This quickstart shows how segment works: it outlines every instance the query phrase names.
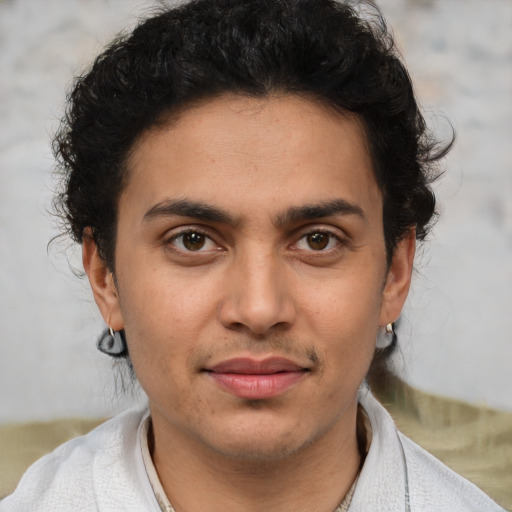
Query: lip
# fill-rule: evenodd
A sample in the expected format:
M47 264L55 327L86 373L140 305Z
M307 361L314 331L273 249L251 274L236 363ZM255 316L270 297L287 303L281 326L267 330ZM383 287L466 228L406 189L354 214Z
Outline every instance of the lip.
M302 379L310 370L284 357L272 357L261 360L246 358L235 358L223 361L204 370L207 374L220 388L237 397L248 399L266 399L279 396Z

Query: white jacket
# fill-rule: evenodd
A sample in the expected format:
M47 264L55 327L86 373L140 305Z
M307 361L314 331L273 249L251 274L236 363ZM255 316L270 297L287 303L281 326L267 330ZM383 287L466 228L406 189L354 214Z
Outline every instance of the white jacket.
M0 512L93 512L161 512L144 466L139 431L148 413L147 409L131 409L100 426L87 435L69 441L41 459L28 469L14 493L0 502ZM496 512L505 511L475 486L452 471L397 430L390 416L368 390L361 390L360 402L368 414L373 431L371 445L350 506L350 512Z

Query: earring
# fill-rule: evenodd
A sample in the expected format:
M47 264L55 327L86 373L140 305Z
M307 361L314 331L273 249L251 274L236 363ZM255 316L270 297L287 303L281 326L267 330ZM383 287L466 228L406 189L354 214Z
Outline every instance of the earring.
M397 336L394 327L394 323L390 322L384 327L379 328L379 332L377 338L376 344L376 348L381 349L385 349L390 347L396 344L397 340Z
M127 357L128 351L124 330L115 331L110 327L109 327L103 331L97 342L97 346L98 350L112 357L117 358Z

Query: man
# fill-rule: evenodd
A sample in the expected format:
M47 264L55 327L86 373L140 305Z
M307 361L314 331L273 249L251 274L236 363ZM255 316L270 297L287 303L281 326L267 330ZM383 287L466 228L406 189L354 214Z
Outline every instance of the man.
M409 80L382 22L358 14L346 4L325 0L201 0L164 11L140 24L131 35L115 40L73 88L68 113L54 144L65 182L60 204L72 236L83 245L83 264L109 333L100 341L100 350L126 359L147 394L149 408L125 412L83 438L68 443L34 465L0 510L303 511L488 511L501 509L478 489L449 470L400 433L368 389L374 367L396 344L393 326L408 294L416 241L424 238L436 204L428 183L435 178L436 147L417 108Z

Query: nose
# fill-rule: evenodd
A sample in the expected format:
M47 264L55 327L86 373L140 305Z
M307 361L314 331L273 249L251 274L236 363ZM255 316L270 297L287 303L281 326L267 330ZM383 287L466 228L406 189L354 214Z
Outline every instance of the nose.
M221 324L226 328L259 337L278 331L286 330L294 323L296 316L296 309L289 279L286 274L285 262L279 261L279 257L271 254L261 254L241 257L230 268L226 276L226 294L220 306L219 315Z

